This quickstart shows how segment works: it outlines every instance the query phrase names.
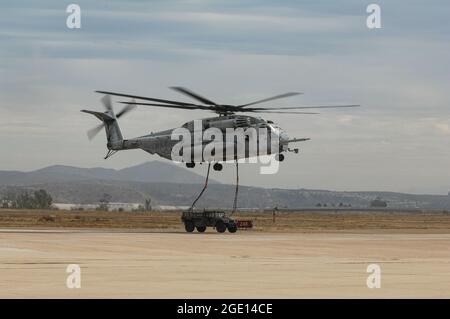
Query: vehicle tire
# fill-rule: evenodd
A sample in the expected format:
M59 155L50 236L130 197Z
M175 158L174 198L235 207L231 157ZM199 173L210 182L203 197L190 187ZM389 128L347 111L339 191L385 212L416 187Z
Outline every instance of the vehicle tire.
M186 232L193 232L195 228L194 224L192 222L188 221L186 222L185 223L185 228Z
M231 233L235 233L237 230L237 226L234 224L229 224L228 227L227 226L229 232Z
M201 233L205 232L206 228L206 226L197 226L196 228L199 233Z
M222 171L223 167L224 166L220 163L216 163L213 165L213 169L216 171Z
M187 168L194 168L195 167L195 163L191 162L187 162L186 165Z
M280 162L283 162L284 160L284 155L280 153L278 154L276 154L275 159Z
M227 229L226 226L223 221L218 221L216 224L216 228L217 232L222 233L224 233L226 230Z

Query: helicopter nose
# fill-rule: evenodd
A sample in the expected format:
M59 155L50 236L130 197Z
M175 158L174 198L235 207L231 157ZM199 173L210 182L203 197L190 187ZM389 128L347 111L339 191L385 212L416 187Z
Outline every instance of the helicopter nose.
M288 140L289 142L289 137L287 133L283 130L280 130L280 143L282 144L287 143Z

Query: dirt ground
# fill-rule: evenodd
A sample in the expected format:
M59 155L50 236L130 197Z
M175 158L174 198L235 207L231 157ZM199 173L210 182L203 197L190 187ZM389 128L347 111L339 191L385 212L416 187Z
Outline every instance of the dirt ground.
M410 213L402 213L385 211L375 212L315 211L307 212L277 212L274 223L272 213L250 212L239 212L232 216L237 219L252 220L254 227L253 231L288 232L359 231L365 232L373 230L380 231L441 233L450 233L450 212ZM105 229L182 230L183 226L180 221L181 212L114 212L92 211L60 211L20 210L0 209L0 228L66 229L81 228Z
M187 234L180 228L178 214L142 213L125 218L127 212L109 217L115 213L81 212L32 212L0 211L0 298L109 298L113 297L136 298L294 298L333 297L380 298L395 297L404 298L425 297L450 298L450 216L446 214L343 214L280 214L273 225L272 215L248 214L240 218L253 218L256 230L219 234L210 229L204 234L195 233ZM366 282L368 277L367 268L369 264L378 264L381 270L381 288L368 289ZM69 275L66 271L69 264L78 264L81 270L81 288L69 289L66 284Z

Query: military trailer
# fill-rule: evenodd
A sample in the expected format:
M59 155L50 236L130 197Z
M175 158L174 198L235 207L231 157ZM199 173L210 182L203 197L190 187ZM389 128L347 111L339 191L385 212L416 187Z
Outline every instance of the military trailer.
M199 212L191 211L184 211L182 215L181 219L185 226L185 230L188 232L193 232L196 228L198 232L203 233L209 227L215 228L217 232L222 233L227 230L231 233L235 233L237 230L237 225L235 221L229 217L222 211L203 211Z

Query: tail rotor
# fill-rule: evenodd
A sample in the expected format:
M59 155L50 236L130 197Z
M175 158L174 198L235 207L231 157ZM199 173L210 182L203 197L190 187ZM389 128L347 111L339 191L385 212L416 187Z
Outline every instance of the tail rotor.
M106 110L106 111L110 111L113 112L111 97L110 95L105 95L105 96L101 98L101 101L104 106Z
M104 128L105 124L103 123L87 131L87 134L88 138L90 141Z
M106 115L98 118L102 120L102 123L95 127L87 131L88 140L92 140L105 126L106 121L111 120L111 121L117 119L136 108L135 101L133 100L128 104L119 112L115 115L112 105L111 96L107 94L101 100L102 103L106 111L102 114ZM91 112L86 112L89 113Z

